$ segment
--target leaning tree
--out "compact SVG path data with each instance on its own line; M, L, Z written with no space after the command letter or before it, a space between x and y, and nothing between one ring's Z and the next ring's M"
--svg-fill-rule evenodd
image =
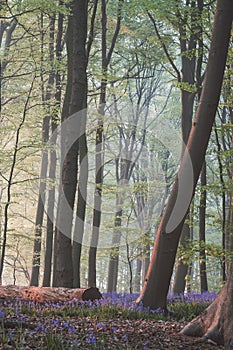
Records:
M185 152L182 158L180 168L157 232L152 255L149 267L141 293L137 301L142 301L144 305L154 309L159 308L167 309L167 295L176 255L178 245L184 221L195 190L196 185L201 171L219 100L228 50L233 14L233 0L217 0L212 37L204 83L195 118L192 127ZM205 336L219 343L224 343L227 349L233 349L233 267L228 281L220 294L216 300L204 313L190 323L183 331L184 334L201 336Z

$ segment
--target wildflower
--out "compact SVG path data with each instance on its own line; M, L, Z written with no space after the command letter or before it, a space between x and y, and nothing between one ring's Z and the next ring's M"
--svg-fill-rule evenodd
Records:
M91 335L90 336L86 338L86 343L90 344L90 343L94 344L95 347L96 345L96 339L94 335L93 336L93 332L89 334Z
M55 319L52 321L56 327L58 327L60 323L59 320Z
M42 324L41 324L34 329L37 331L47 332L47 331L46 327Z
M8 335L8 340L10 343L13 339L13 335L11 331Z
M127 342L127 336L128 335L124 334L123 339L124 342Z

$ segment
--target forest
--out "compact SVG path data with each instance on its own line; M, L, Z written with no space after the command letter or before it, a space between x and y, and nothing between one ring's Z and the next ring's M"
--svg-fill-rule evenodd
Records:
M180 349L233 349L233 154L232 150L233 136L233 0L153 0L1 0L0 5L0 302L0 349Z

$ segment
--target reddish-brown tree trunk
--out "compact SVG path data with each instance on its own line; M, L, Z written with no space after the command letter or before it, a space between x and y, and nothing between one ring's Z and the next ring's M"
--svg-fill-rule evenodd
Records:
M209 339L220 345L225 345L225 349L229 350L233 348L233 284L233 265L232 263L230 277L221 292L212 304L202 313L194 319L187 325L183 329L181 333L185 335L191 336L202 337L204 341Z
M232 22L233 8L233 4L232 0L219 0L217 3L216 12L214 21L212 38L204 83L199 103L188 141L187 147L181 162L180 168L160 224L158 229L148 272L140 295L138 301L142 300L144 305L155 309L159 307L166 309L167 305L166 299L174 264L178 244L187 211L192 199L194 192L201 170L215 117L220 95L227 55Z
M19 286L15 286L9 285L11 286L0 286L0 298L9 300L10 299L17 300L21 299L25 300L41 302L49 302L68 301L73 299L84 300L82 301L101 299L102 295L97 288L84 288L74 289L62 288L40 287L36 287L32 286L28 287Z

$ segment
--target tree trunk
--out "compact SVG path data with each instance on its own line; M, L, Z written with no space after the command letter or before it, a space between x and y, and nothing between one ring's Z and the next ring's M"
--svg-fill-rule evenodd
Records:
M0 296L1 300L3 299L12 300L10 299L17 300L23 300L40 302L44 303L62 302L69 301L74 299L86 301L91 300L101 299L102 295L97 288L90 288L74 289L62 288L40 287L32 287L34 286L27 287L19 286L15 286L9 285L11 286L0 286Z
M101 12L102 16L101 20L102 26L101 49L102 61L102 75L100 95L98 110L98 124L96 129L95 150L95 181L94 204L93 214L92 231L91 242L89 251L88 274L88 282L90 286L96 286L96 260L97 250L101 220L102 193L104 166L104 147L103 143L104 123L106 99L107 79L107 75L108 67L110 63L120 29L121 25L121 13L123 0L118 0L118 9L116 26L109 51L107 53L107 17L106 8L107 2L106 0L102 0L101 7Z
M186 284L186 277L188 273L188 264L183 262L182 259L181 260L177 262L177 265L175 271L174 280L172 290L172 294L176 295L183 294L185 290ZM180 245L183 246L187 243L190 238L190 229L188 224L184 223L182 230L180 241Z
M231 267L231 272L228 280L221 292L212 304L202 313L185 326L181 333L188 336L192 336L201 337L205 340L209 339L220 345L224 344L226 350L231 350L233 347L233 335L232 331L233 327L233 263Z
M203 8L199 5L198 9L194 1L190 5L186 5L190 14L191 30L190 37L187 39L187 33L186 22L184 25L181 19L179 26L180 42L182 66L181 95L182 110L181 114L182 130L182 137L184 150L187 143L192 125L194 99L197 92L187 91L187 85L194 88L196 71L202 69L196 64L197 58L197 45L199 36L202 31L201 22L201 13ZM173 294L184 294L186 283L186 279L188 272L188 264L183 262L182 259L176 265L173 289ZM182 232L180 242L181 247L186 244L186 242L190 240L190 228L188 223L185 223ZM187 55L187 52L192 52L192 56ZM203 52L199 52L199 56L203 56ZM189 212L187 216L189 219Z
M233 6L232 0L218 0L214 21L212 38L204 82L200 100L190 134L187 147L182 158L180 168L165 210L158 229L155 241L151 260L145 282L137 302L142 301L144 305L154 309L159 308L167 309L167 301L166 299L175 260L176 253L181 232L186 215L193 196L203 163L219 100L227 55L232 22Z
M71 75L67 84L70 84L72 77L71 93L68 94L67 101L70 94L69 117L67 120L67 128L62 142L73 142L70 146L64 145L69 148L62 151L62 153L65 157L62 163L63 168L62 173L62 181L61 185L56 229L55 234L55 246L56 250L54 258L54 286L73 287L73 273L72 250L72 239L71 234L72 230L73 212L76 192L78 165L79 138L82 136L82 126L85 125L84 120L86 120L87 92L87 83L86 68L87 64L86 53L87 23L87 0L82 0L71 2L71 14L69 18L67 39L71 47L68 54L72 56L68 70ZM70 87L67 85L67 91L70 91Z
M143 248L143 252L142 269L142 281L144 281L145 280L149 265L150 261L150 248L151 248L149 244L148 244L144 247Z
M136 269L134 279L134 292L137 293L140 291L141 283L141 277L142 267L142 263L141 259L137 258L136 261Z
M199 262L200 274L200 282L201 292L209 291L208 290L207 274L206 265L206 261L205 246L204 246L206 241L205 238L205 227L206 205L206 197L207 197L205 188L203 189L204 186L206 186L206 162L204 162L203 165L201 173L201 191L200 196L201 196L200 200L199 217L199 241L201 245L200 246Z
M108 280L107 291L110 292L115 292L117 288L118 264L119 266L119 247L121 239L122 212L123 202L122 194L117 193L116 198L116 208L115 219L113 236L112 241L112 247L110 255L109 265L108 272Z
M31 286L38 286L39 284L40 263L41 259L42 231L43 222L44 214L44 210L46 186L46 182L48 167L48 150L46 147L42 154L41 168L40 179L39 194L37 207L35 227L35 233L33 255L32 267L32 271L30 283ZM52 98L52 93L54 88L55 74L52 68L49 74L47 86L45 94L43 92L45 88L44 84L44 80L43 73L41 73L42 87L42 101L45 106L45 110L48 115L44 117L43 121L42 132L42 140L44 147L48 141L49 137L50 121L50 108L46 106L49 105ZM53 15L50 20L49 29L50 33L49 48L49 60L51 67L53 67L54 59L54 40L55 22L55 18ZM41 58L43 64L44 56L45 46L44 40L43 15L41 15Z
M73 288L80 288L80 270L81 256L83 236L84 232L84 228L86 209L87 190L88 172L88 153L86 135L85 128L86 130L86 121L82 121L84 122L83 131L81 136L79 140L79 149L80 155L79 174L78 197L75 226L74 230L73 239L72 257L73 261Z
M36 216L35 229L35 233L33 251L32 268L32 272L30 282L30 286L39 286L39 281L40 263L41 259L42 229L44 213L45 194L46 188L46 183L45 183L47 175L48 163L48 154L47 150L44 150L42 156L41 167L40 178L39 195L38 199ZM45 116L43 124L43 133L47 134L47 140L48 142L49 128L49 122L50 118ZM43 141L46 142L45 138Z
M47 222L46 240L45 251L44 266L43 287L49 287L51 282L52 264L53 243L54 235L54 224L55 218L54 214L55 192L56 167L57 159L57 153L54 147L57 141L56 136L53 141L52 147L50 151L49 180L51 183L52 188L49 189L48 197ZM58 111L60 110L61 102L62 89L61 84L62 82L61 73L58 69L55 73L55 84L56 88L55 94L56 108L52 115L51 124L52 134L55 135L57 130L58 122ZM62 54L63 23L63 19L64 15L61 13L59 13L58 18L57 30L56 47L56 62L60 63Z

